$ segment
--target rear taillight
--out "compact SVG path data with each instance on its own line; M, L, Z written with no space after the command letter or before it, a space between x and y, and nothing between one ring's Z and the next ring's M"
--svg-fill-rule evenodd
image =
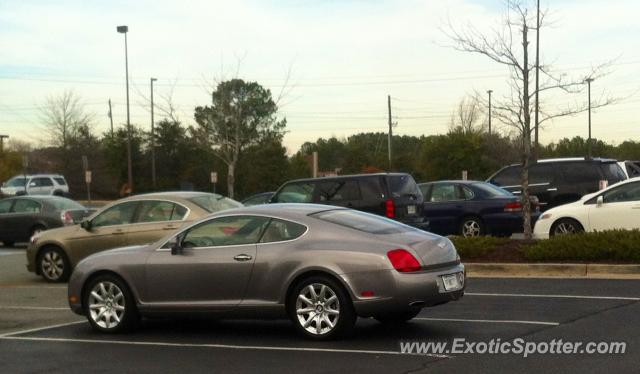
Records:
M70 225L74 224L74 221L72 216L70 212L66 211L62 211L64 212L61 212L61 219L64 225Z
M391 218L395 218L395 204L393 200L391 199L389 199L385 201L385 213L386 217Z
M402 272L414 272L420 270L421 266L417 259L409 252L403 249L396 249L388 252L387 255L392 265L397 271Z
M511 202L505 205L504 210L506 212L517 212L522 211L522 204L518 201L513 201L515 202Z

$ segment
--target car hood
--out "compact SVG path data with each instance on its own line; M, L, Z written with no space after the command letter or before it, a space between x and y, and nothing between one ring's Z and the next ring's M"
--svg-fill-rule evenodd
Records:
M144 251L149 248L150 244L144 244L146 245L141 245L121 247L95 253L85 258L78 263L77 267L85 266L89 266L96 265L96 262L104 264L103 261L110 262L109 259L113 257L127 256L128 254L132 254Z
M68 225L70 226L65 226L44 231L42 231L36 235L37 240L41 241L44 240L49 240L56 241L63 240L71 236L71 235L79 230L85 230L78 225Z

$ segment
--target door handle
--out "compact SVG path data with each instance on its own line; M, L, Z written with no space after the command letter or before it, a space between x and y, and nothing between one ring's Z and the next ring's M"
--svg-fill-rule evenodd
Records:
M125 232L121 229L116 229L118 230L114 230L113 234L116 235L123 235L124 233Z
M234 260L244 262L244 261L248 261L252 259L252 256L245 254L239 254L234 257Z
M162 228L164 229L162 230L175 230L179 228L176 226L166 226Z
M552 192L554 192L558 190L557 188L548 188L547 191Z

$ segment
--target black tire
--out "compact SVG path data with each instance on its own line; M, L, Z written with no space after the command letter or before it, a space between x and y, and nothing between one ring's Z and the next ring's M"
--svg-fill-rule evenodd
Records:
M41 225L36 225L30 229L30 238L34 236L36 234L47 229L45 226Z
M54 197L55 196L63 197L64 196L64 192L60 190L55 190L53 193Z
M460 236L467 237L474 237L481 236L485 234L485 230L484 225L482 221L479 217L475 216L467 216L462 219L460 223L459 232Z
M570 235L579 233L584 232L584 227L577 221L571 218L563 218L554 222L550 230L550 236Z
M4 247L12 247L16 244L15 243L14 241L2 241Z
M306 337L313 340L330 340L345 336L352 332L357 318L350 296L340 283L329 277L320 275L306 278L294 286L287 302L287 312L297 331ZM309 287L315 288L318 300L307 299L318 303L308 305L304 309L302 304L308 304L301 299L299 303L299 296L309 292ZM310 308L315 310L309 311L308 315L300 314L296 311ZM304 318L310 323L308 327L304 327ZM326 287L323 301L322 294L322 286ZM319 332L312 332L306 329L314 330ZM334 295L336 300L331 301ZM335 324L332 328L330 323ZM337 309L338 314L334 314Z
M83 305L85 310L85 314L92 328L96 331L104 333L120 333L130 331L138 325L140 318L135 301L128 285L120 278L112 274L102 274L91 279L86 285L83 297ZM94 295L98 294L99 298Z
M39 273L46 281L54 283L67 281L71 273L71 266L67 256L66 255L63 250L57 247L50 246L42 249L39 253L36 264L37 264Z
M421 309L411 309L403 311L385 314L373 317L378 321L383 324L401 324L409 321L417 316L421 311Z

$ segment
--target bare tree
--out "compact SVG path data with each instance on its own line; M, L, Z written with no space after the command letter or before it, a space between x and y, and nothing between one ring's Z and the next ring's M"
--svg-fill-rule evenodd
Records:
M532 78L535 74L535 63L530 62L529 46L529 31L541 28L544 24L546 11L540 14L540 23L536 19L536 12L530 12L526 1L506 0L507 11L504 17L502 27L485 34L469 24L464 30L457 29L449 22L448 29L444 31L453 42L453 48L461 51L475 53L485 56L497 63L508 67L510 71L509 92L493 101L492 115L498 120L509 127L516 129L522 141L521 148L522 174L522 194L525 238L530 239L532 232L530 214L529 168L532 160L532 148L531 135L536 125L532 123L532 114L535 110L536 86L531 86ZM603 75L605 69L612 64L608 63L592 68L587 76L570 80L564 75L554 74L550 66L540 65L541 82L537 92L541 94L546 91L559 90L569 93L583 92L586 78L595 78ZM573 115L587 110L587 104L577 104L557 109L540 110L539 124L558 117ZM592 109L608 105L616 100L610 98L600 98L600 100L591 104Z
M40 110L40 114L45 127L50 136L50 143L66 151L70 142L82 129L88 130L92 127L93 116L85 111L84 105L80 102L80 98L71 90L67 90L56 96L51 96L47 98L45 104Z
M479 121L483 114L483 108L480 100L477 94L472 95L467 95L461 99L452 115L449 130L451 132L460 132L464 134L478 133L482 132L483 128L482 124Z

